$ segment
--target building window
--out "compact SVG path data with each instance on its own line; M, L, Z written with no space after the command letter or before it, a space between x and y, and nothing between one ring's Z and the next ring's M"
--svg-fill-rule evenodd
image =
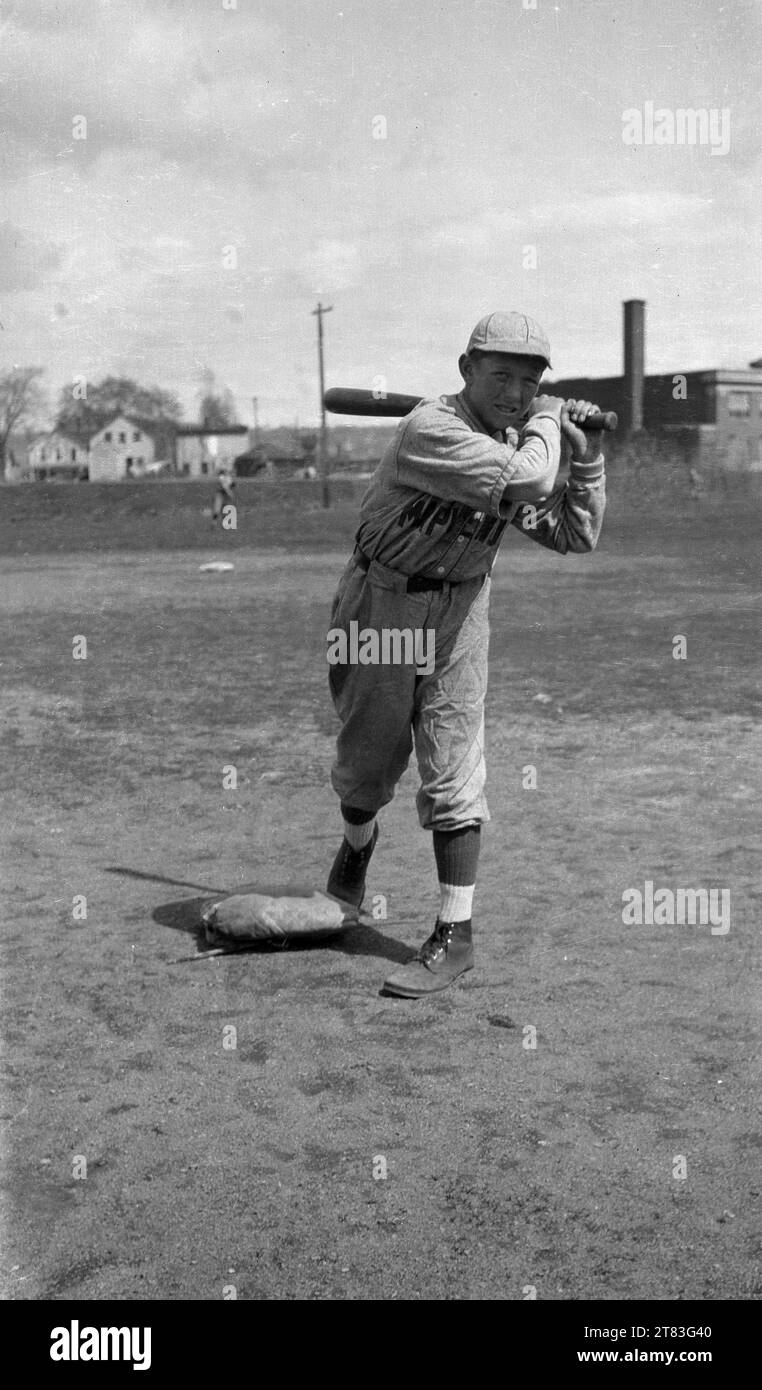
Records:
M60 449L56 449L56 461L60 461L61 456L61 452Z
M138 465L142 465L144 462L144 456L138 456L137 461Z
M120 432L119 435L119 442L121 443L125 443L126 441L126 433L124 432Z
M40 451L40 461L44 463L46 456L46 451L43 447Z
M741 416L748 417L751 413L751 400L748 393L736 392L729 392L727 399L727 404L728 414L735 416Z
M72 447L71 450L71 460L72 462L76 462L76 448Z
M106 432L104 436L105 442L109 442L109 444L112 440L112 434L110 431Z
M138 442L140 440L141 436L139 431L134 431L133 434L133 440L134 442Z

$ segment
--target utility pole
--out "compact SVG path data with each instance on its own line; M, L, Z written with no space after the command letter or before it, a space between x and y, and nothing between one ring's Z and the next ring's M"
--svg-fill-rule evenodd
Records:
M326 421L324 398L325 389L324 384L323 316L332 310L332 306L323 306L319 300L317 308L311 312L317 319L320 404L321 420L319 438L319 472L322 484L322 494L323 506L327 508L330 504L328 477L328 467Z
M253 447L257 448L259 444L259 427L258 404L258 397L254 396L252 400L254 422L253 433Z

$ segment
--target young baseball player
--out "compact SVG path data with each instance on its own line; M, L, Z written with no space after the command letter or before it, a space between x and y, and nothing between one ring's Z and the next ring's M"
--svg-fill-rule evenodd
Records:
M537 323L519 312L496 312L479 321L458 364L465 387L456 395L423 401L401 423L380 462L362 502L356 548L343 573L332 607L331 628L347 636L349 659L330 665L330 690L341 724L331 782L341 801L344 837L329 877L327 893L358 907L363 901L367 868L378 837L377 813L388 804L415 748L420 781L416 804L421 827L432 832L441 898L435 927L414 961L389 976L384 991L411 999L442 990L473 966L472 911L482 824L490 818L485 798L484 718L487 666L490 572L508 523L541 544L562 553L595 549L606 503L600 432L585 432L578 426L597 405L538 394L541 377L551 363L548 339ZM405 630L429 635L424 650L434 645L434 659L424 666L400 661L378 664L378 652L395 650L382 634ZM557 484L563 436L570 447L569 481Z
M234 491L236 480L231 467L223 465L217 470L216 485L212 515L212 527L214 528L217 522L223 515L225 505L234 503Z

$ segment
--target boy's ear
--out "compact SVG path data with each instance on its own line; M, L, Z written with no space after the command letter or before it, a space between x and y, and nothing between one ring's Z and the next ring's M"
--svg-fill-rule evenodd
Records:
M473 365L468 355L464 353L460 357L458 363L459 370L463 381L467 383L472 375Z

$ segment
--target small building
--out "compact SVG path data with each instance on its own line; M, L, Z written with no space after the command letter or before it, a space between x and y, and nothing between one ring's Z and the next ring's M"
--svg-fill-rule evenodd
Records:
M119 414L91 437L89 453L89 481L94 482L114 482L144 475L147 465L154 463L155 447L153 437L140 422Z
M28 450L25 472L26 476L35 481L41 481L58 479L71 480L87 477L89 455L87 441L83 439L54 430L40 436L34 440Z
M198 426L177 426L175 438L175 468L179 476L195 478L211 475L224 468L234 471L234 460L243 452L248 441L248 428L242 425L208 428Z

